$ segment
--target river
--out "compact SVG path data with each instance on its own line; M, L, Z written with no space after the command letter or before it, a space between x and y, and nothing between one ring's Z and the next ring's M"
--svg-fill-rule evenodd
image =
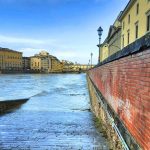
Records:
M90 106L90 102L88 92L85 74L20 74L18 75L0 75L0 100L10 100L31 97L29 101L23 105L18 109L10 113L0 116L0 150L72 150L94 150L107 150L108 148L106 139L102 135L96 128L93 120L94 116L89 110Z

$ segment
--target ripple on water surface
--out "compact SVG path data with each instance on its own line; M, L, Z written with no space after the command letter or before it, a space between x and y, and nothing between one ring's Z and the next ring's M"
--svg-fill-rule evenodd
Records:
M93 121L93 117L92 113L88 111L89 107L89 100L87 88L86 83L86 79L85 74L80 74L72 75L67 74L63 75L0 75L0 99L11 99L28 97L32 96L30 100L19 109L11 113L4 115L0 117L0 149L10 149L14 150L19 149L38 149L45 150L62 149L66 150L75 149L82 149L89 150L94 148L101 149L108 149L106 141L96 129Z

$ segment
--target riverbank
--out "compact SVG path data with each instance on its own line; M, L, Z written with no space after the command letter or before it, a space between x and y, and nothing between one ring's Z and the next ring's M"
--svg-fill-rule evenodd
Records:
M69 71L55 72L48 72L50 73L42 72L35 71L33 72L34 71L30 72L10 72L12 71L8 72L1 72L0 70L0 74L5 74L3 75L8 74L76 74L85 73L88 71L84 71L80 70L82 71Z

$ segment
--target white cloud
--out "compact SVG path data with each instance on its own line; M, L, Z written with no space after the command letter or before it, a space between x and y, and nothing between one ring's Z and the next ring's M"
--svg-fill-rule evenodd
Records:
M55 39L55 40L50 38L44 39L25 38L21 37L22 38L9 36L0 35L0 47L5 47L19 51L23 52L23 56L32 56L39 53L40 51L45 50L49 52L49 54L53 55L57 57L61 60L67 60L75 62L76 61L80 63L88 63L88 61L90 57L90 53L91 51L86 50L84 47L85 44L81 42L82 43L72 44L71 40L72 41L75 41L76 39L67 40L63 40L62 38ZM94 49L91 47L89 46L89 49ZM96 57L96 55L93 56ZM96 59L97 61L97 58Z
M53 51L53 49L51 52L51 50L36 48L21 48L20 51L23 52L24 56L31 56L35 54L38 54L40 51L45 50L48 52L52 55L56 56L61 59L70 58L74 58L80 55L77 53L77 52L69 50L57 50Z
M39 53L42 49L36 48L22 48L18 50L22 52L23 52L23 56L34 56L34 55Z
M53 54L62 59L67 58L73 58L78 56L77 52L69 50L64 50L62 51L54 51Z
M27 38L23 38L13 37L0 35L0 43L9 43L24 44L35 44L40 45L48 43L46 42L50 43L54 43L56 41L51 39L45 40L35 39Z
M67 60L75 62L76 61L80 63L85 63L84 59L85 61L87 57L88 56L84 54L79 51L69 50L51 50L36 48L21 48L20 51L23 52L23 56L32 56L39 53L40 51L45 50L49 52L49 54L56 56L58 59L63 60Z

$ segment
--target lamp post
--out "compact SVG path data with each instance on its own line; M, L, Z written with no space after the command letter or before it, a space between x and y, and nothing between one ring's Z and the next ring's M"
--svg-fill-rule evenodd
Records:
M93 53L91 53L91 69L92 67L92 59Z
M100 50L101 38L103 30L101 26L100 26L97 31L98 32L99 40L99 46L98 44L99 49L99 53L98 64L100 61Z
M90 60L89 58L88 68L90 69Z

